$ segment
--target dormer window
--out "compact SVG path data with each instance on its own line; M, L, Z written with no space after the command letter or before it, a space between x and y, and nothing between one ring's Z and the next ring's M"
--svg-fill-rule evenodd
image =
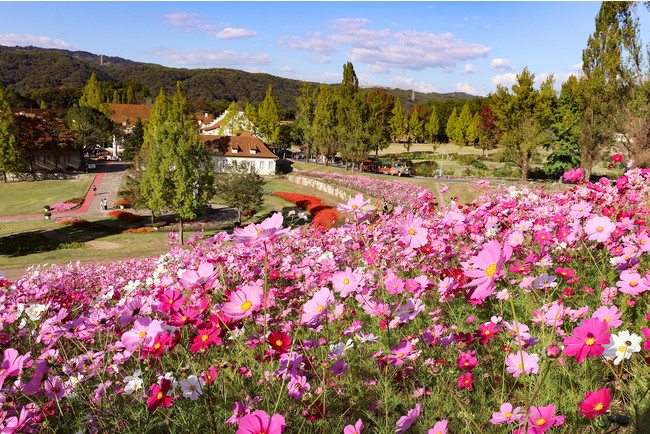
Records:
M238 153L238 148L234 148L233 146L232 151L232 153Z

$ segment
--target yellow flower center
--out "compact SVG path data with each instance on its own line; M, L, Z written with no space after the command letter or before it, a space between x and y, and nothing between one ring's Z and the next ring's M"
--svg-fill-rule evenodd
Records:
M625 346L619 346L618 349L618 351L624 353L626 351L627 347Z
M356 209L359 207L356 205L352 205L351 209L352 207L352 209Z
M610 322L610 318L608 317L606 317L605 320L606 323L609 323Z
M405 355L403 354L405 353L401 352L397 354L397 357L401 358Z
M603 230L603 228L599 226L598 228L597 226L597 231L600 232L604 231Z
M161 344L160 343L156 343L155 345L154 343L154 349L156 349L156 350L160 348L161 346Z
M504 414L505 419L506 418L510 418L512 417L512 413L510 412L508 412Z
M141 331L139 334L139 338L143 338L145 337L147 333L145 331Z
M190 384L190 390L194 391L195 389L196 391L196 386L192 384L191 386Z
M585 343L587 344L585 345L590 345L588 346L594 345L595 341L595 339L590 337L590 338L587 339Z
M638 285L639 284L635 281L631 281L630 284L630 286L634 287Z
M604 405L601 403L599 403L595 405L594 408L595 411L599 411L603 409Z
M247 300L247 301L244 302L240 307L242 311L246 311L250 309L252 306L252 302Z
M276 346L281 346L283 345L283 341L279 339L276 342Z
M491 277L495 274L496 270L496 263L492 263L486 268L485 273L487 277Z
M317 312L321 312L324 308L323 304L322 306L321 304L319 307L318 305Z
M408 231L410 235L414 235L415 233L416 232L412 229L408 229L410 230Z
M202 341L204 342L208 340L209 338L210 337L206 334L205 334L201 336Z
M343 282L345 286L346 285L350 283L349 279L346 278L346 280L345 278Z
M156 398L159 400L161 400L163 398L163 394L164 393L160 392L158 393Z
M524 367L523 364L520 363L518 366L518 369L523 370Z
M541 426L545 424L546 423L545 419L541 418L536 421L536 425Z
M172 300L171 298L168 303L171 304L175 303L174 302L173 298Z

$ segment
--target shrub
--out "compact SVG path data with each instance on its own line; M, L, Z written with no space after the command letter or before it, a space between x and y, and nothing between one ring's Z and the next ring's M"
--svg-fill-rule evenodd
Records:
M306 210L313 216L313 220L316 225L326 229L330 229L339 217L338 212L331 207L321 202L319 198L307 195L297 193L279 192L274 192L275 195L289 201Z
M107 213L111 216L114 217L119 220L124 221L135 221L140 220L144 218L143 216L124 211L118 210L114 210Z
M478 169L485 170L489 169L488 168L488 166L484 163L480 161L476 160L470 163L470 165Z
M460 155L458 158L459 164L467 166L472 165L472 163L477 162L479 161L479 157L476 155Z

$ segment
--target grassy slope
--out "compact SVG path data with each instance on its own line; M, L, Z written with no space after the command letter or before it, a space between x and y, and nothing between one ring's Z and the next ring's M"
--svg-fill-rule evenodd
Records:
M0 201L0 216L31 214L42 213L44 205L53 205L54 203L61 202L77 197L84 197L90 188L93 177L90 177L79 180L60 180L28 181L0 183L0 196L3 198Z

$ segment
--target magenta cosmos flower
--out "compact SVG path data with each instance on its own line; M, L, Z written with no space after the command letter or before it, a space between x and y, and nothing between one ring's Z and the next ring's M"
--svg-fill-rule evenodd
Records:
M588 235L588 239L599 242L605 242L610 236L612 232L616 229L616 225L607 217L601 216L591 218L586 224L585 227L585 231Z
M259 309L262 303L263 289L258 286L252 286L246 285L231 293L229 301L223 304L222 309L225 315L235 320L242 319L251 316L253 312Z
M400 240L412 248L418 248L427 244L427 238L428 232L426 228L422 226L424 222L424 220L418 217L413 216L410 212L403 221L402 219L398 224L398 230L400 234Z
M4 350L3 356L3 362L0 368L0 388L1 388L5 379L9 376L15 376L19 375L22 371L26 360L29 359L31 352L28 352L24 355L20 356L17 350L13 348L8 348Z
M436 423L433 428L428 430L426 434L447 434L448 430L448 420L443 420Z
M283 229L283 217L281 213L276 213L259 224L250 224L243 228L236 228L233 230L234 240L235 243L249 243L253 244L264 241L272 237L278 237L285 234L290 230L287 228Z
M587 392L584 401L578 404L579 408L581 409L578 413L585 415L588 419L592 419L596 416L605 413L608 409L611 399L611 395L608 389L601 388L596 392Z
M324 288L317 292L316 292L312 298L303 305L303 314L301 320L301 324L309 324L315 322L321 315L325 314L328 306L334 303L335 298L331 291L328 288Z
M563 338L565 347L564 354L568 356L575 356L580 365L587 356L601 356L605 350L604 345L609 344L611 333L607 331L609 326L607 322L594 318L583 320L582 326L576 327L573 331L573 336Z
M236 434L281 434L286 425L283 416L276 414L270 418L266 412L262 410L257 410L252 413L242 418L239 424Z
M502 250L498 241L492 240L486 244L478 255L472 258L472 268L463 269L464 274L469 277L475 279L464 286L476 286L470 296L471 299L483 300L494 292L495 288L495 281L505 275L505 270L502 270L502 266L510 257L512 253L512 248L506 244Z
M153 384L150 389L151 396L147 400L148 410L152 412L161 406L170 407L172 403L172 397L167 395L171 384L171 382L169 379L163 378L160 385L156 383Z
M533 405L530 409L528 423L529 421L528 434L542 434L552 426L558 426L564 424L564 416L555 416L556 407L552 404L545 407L535 407Z
M346 298L350 294L356 291L358 287L359 282L361 279L360 273L354 273L350 267L346 267L346 271L338 271L333 275L332 280L333 289L339 293L342 298Z
M371 202L370 198L364 201L362 193L358 193L355 197L348 200L347 204L337 204L337 210L342 212L359 213L365 213L366 208Z

